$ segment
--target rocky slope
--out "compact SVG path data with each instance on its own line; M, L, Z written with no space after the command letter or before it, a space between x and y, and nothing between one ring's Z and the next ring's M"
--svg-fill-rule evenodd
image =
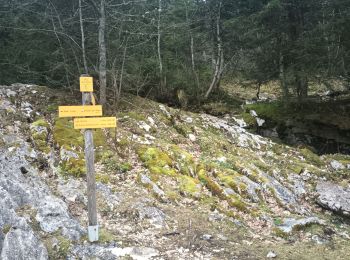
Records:
M274 256L280 259L348 259L350 243L348 217L350 213L349 198L350 156L340 154L319 156L306 148L293 148L250 133L245 129L246 123L240 118L230 115L220 118L204 114L196 114L175 109L144 99L130 96L124 99L118 109L118 129L95 131L98 211L99 222L102 229L100 242L92 245L86 241L87 212L86 186L84 176L83 136L81 132L73 129L71 120L57 118L57 106L79 104L79 98L43 87L17 84L0 87L0 207L0 245L1 259L112 259L129 257L136 259L261 259ZM103 114L114 114L114 109Z

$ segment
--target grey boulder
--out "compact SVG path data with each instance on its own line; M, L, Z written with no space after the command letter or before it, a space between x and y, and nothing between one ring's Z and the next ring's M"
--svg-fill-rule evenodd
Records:
M331 182L318 182L316 187L317 199L317 203L324 208L343 215L348 216L350 215L350 189L338 185Z

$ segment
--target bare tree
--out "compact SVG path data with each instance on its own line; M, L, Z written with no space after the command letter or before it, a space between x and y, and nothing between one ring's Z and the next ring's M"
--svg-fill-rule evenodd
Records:
M162 93L166 84L166 80L163 74L163 65L161 51L161 20L162 4L162 0L158 0L158 5L159 3L158 10L158 14L157 33L157 37L158 37L157 41L157 45L159 64L160 82L160 89L161 93Z
M193 33L192 33L190 21L188 15L188 4L189 4L188 0L185 1L186 13L186 20L189 32L190 38L190 45L191 59L192 71L196 81L197 87L197 91L198 91L200 87L199 82L199 78L198 74L196 70L195 60L194 45L194 40Z
M88 74L88 69L86 57L85 40L84 28L83 23L82 6L82 2L83 1L79 0L79 17L81 33L81 43L82 49L83 61L85 73Z
M204 97L205 97L206 100L214 89L219 87L221 79L222 74L224 69L224 54L223 50L221 34L220 25L222 3L222 2L223 1L219 1L218 6L218 8L216 18L216 42L217 54L215 58L215 66L214 75L211 83Z
M101 0L100 4L100 8L99 31L99 38L98 36L99 42L99 70L100 98L100 102L103 106L106 102L106 95L107 75L106 66L107 62L106 53L105 32L106 28L106 21L105 4L105 0Z

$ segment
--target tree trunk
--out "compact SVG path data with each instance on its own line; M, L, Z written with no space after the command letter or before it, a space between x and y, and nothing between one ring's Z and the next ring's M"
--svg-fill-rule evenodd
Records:
M83 23L82 7L81 0L79 0L79 18L80 22L81 36L81 44L82 48L83 62L84 66L85 74L88 74L88 69L86 57L85 40L84 28Z
M123 57L121 69L119 84L117 99L117 106L118 106L120 101L122 88L123 80L123 76L125 63L127 50L127 41L126 41L123 53Z
M303 72L298 72L295 77L296 79L296 83L297 91L298 101L300 102L308 96L308 80L306 76Z
M197 94L198 92L200 87L199 82L199 78L198 74L196 70L195 60L194 45L194 39L193 34L191 30L190 21L188 17L188 7L187 2L185 2L186 10L186 20L190 36L190 43L191 61L192 71L196 81L197 89Z
M220 0L219 4L218 11L216 19L216 31L217 51L217 56L215 62L215 69L213 78L211 83L204 97L206 99L208 98L211 93L215 88L219 88L219 87L224 66L223 65L224 60L223 59L223 51L221 35L220 29L221 9L222 3Z
M165 85L165 80L163 74L163 65L161 53L161 20L162 4L162 0L158 0L158 5L159 3L158 10L158 14L157 33L158 37L157 42L157 47L159 64L160 82L160 93L163 93Z
M260 94L262 82L260 81L258 81L257 84L257 95L256 93L257 100L260 100Z
M280 84L283 94L283 99L286 101L288 101L289 97L288 84L287 86L285 75L284 62L284 58L282 53L280 53L279 62L279 76Z
M107 61L106 60L106 52L105 33L106 25L105 4L105 0L101 0L100 9L99 33L99 68L100 98L100 102L103 106L106 102L106 84L107 86L106 65Z

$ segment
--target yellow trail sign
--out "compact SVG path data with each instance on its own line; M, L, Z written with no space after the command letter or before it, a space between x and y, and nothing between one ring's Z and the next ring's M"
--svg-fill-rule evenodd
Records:
M102 107L101 105L89 106L91 105L87 106L59 106L59 117L74 117L93 116L102 116Z
M105 128L114 128L117 126L117 122L116 117L96 117L92 118L75 118L74 121L74 129L86 129Z
M83 92L93 92L93 78L91 77L80 77L80 91Z

